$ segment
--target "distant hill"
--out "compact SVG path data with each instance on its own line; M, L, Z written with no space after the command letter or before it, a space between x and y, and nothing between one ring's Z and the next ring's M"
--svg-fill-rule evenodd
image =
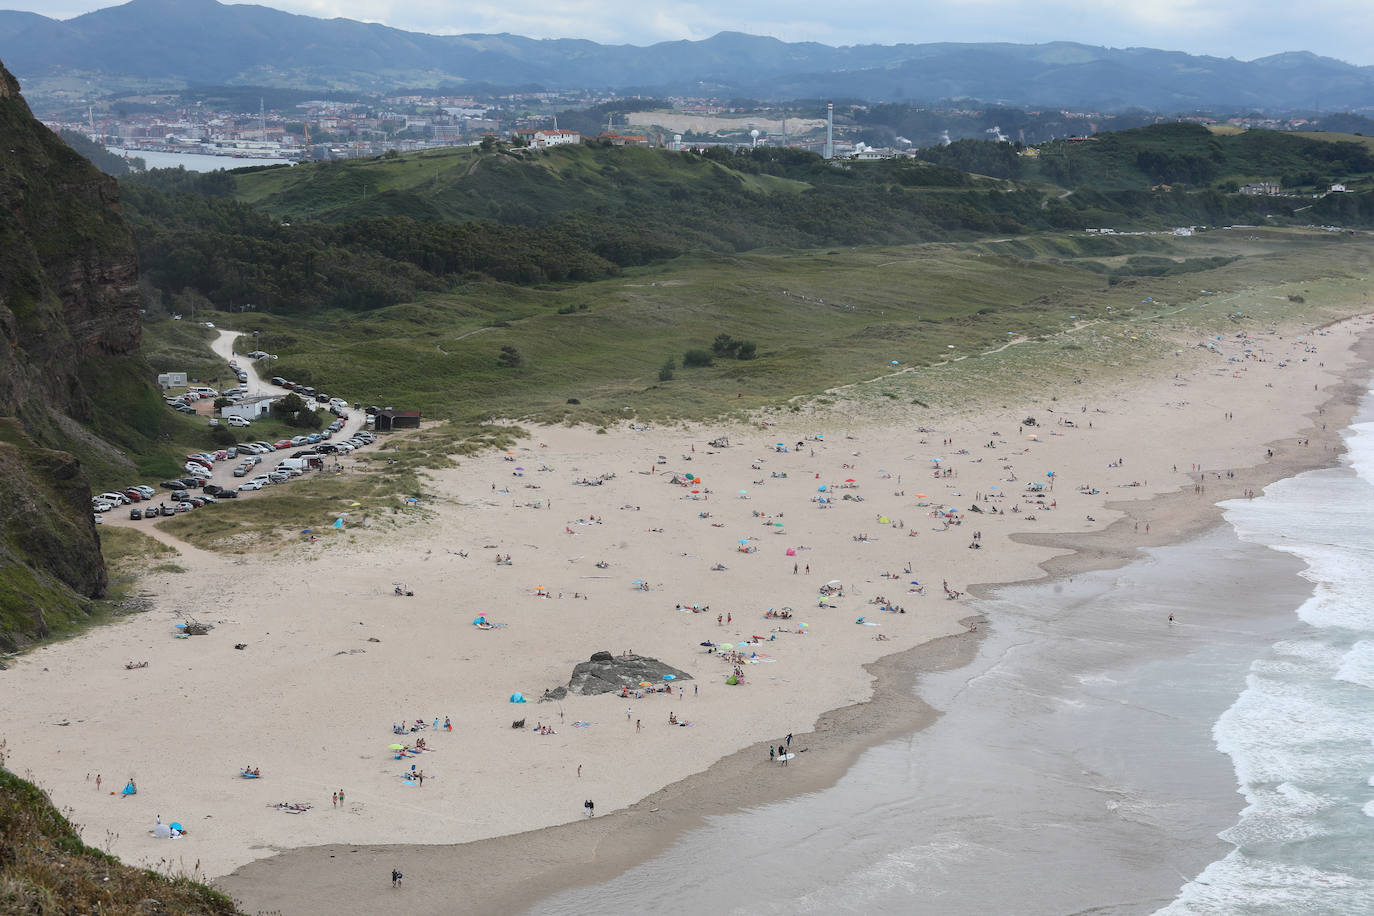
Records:
M68 87L87 81L93 94L132 86L251 85L368 90L448 84L538 85L550 88L586 87L775 98L847 97L888 101L966 98L1017 105L1055 105L1116 110L1134 105L1169 111L1197 107L1279 109L1306 108L1318 100L1327 109L1374 106L1374 67L1360 67L1305 52L1285 53L1249 62L1142 48L1112 49L1062 42L1038 45L941 43L834 47L725 32L704 40L664 42L645 47L604 45L579 39L536 40L508 34L433 36L344 19L318 19L250 5L224 5L212 0L135 0L63 21L23 12L0 11L0 58L24 81L59 81Z

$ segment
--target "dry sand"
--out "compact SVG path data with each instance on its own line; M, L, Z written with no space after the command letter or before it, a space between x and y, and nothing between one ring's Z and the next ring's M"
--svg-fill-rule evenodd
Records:
M371 914L384 905L393 858L426 857L429 891L406 890L412 912L452 912L441 877L508 856L504 882L464 883L468 911L506 911L562 884L606 874L652 852L700 815L826 785L871 741L913 729L933 713L908 695L921 668L955 663L973 649L968 598L946 600L941 581L955 591L1126 561L1139 545L1172 541L1216 522L1215 502L1335 458L1350 404L1365 388L1369 360L1354 344L1369 323L1351 320L1298 343L1291 332L1265 339L1266 361L1227 362L1244 345L1228 339L1216 357L1189 354L1115 388L1075 388L1056 413L1012 405L991 415L925 418L926 432L892 420L835 416L759 429L542 429L512 456L489 455L436 474L414 522L398 531L359 528L269 555L223 556L188 550L179 562L188 570L145 579L155 610L18 659L0 702L12 769L37 781L82 825L87 841L132 862L219 877L250 909ZM560 703L534 703L544 689L566 683L573 665L600 649L654 656L691 674L681 695L570 697ZM724 685L731 667L698 643L745 640L764 636L741 687ZM799 754L786 769L768 763L764 744L792 732ZM395 738L391 723L448 717L455 729ZM210 636L174 639L173 624L183 610L216 625ZM1035 507L1023 490L1055 470L1054 509ZM421 737L434 749L413 760L395 760L386 746ZM189 835L169 842L149 835L156 815L189 827ZM819 608L816 587L840 579L845 595ZM948 527L930 514L942 505L964 509L962 525ZM518 718L553 726L556 735L510 728ZM596 801L596 821L545 831L583 818L583 800ZM427 774L423 787L401 781L412 762ZM693 472L701 486L672 485L669 472ZM273 810L281 801L313 804L304 815ZM1037 441L1018 428L1026 414L1038 416ZM792 607L791 621L765 620L765 609ZM871 602L881 595L908 611L887 614ZM481 631L470 624L479 613L504 627ZM549 850L545 858L515 857L512 848ZM706 446L721 431L732 437L727 450ZM831 508L818 508L819 485L830 486ZM263 779L239 779L244 764L261 768ZM112 795L132 776L138 796ZM932 457L956 476L934 478ZM889 672L874 704L875 672ZM601 487L575 482L614 473ZM692 727L669 727L670 710ZM419 849L396 844L469 844Z

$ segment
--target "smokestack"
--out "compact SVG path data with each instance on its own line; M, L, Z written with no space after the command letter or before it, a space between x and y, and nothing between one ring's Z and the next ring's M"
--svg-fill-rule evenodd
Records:
M834 153L833 138L833 102L827 104L827 115L826 138L824 158L828 160L833 158Z

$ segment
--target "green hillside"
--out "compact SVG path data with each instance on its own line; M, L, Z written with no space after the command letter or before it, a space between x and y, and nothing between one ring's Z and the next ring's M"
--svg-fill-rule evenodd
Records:
M1020 177L1070 187L1089 187L1101 191L1143 189L1162 184L1233 191L1250 182L1278 181L1285 190L1319 192L1340 181L1364 191L1374 187L1374 150L1360 138L1348 139L1311 134L1258 130L1217 134L1198 124L1174 123L1099 135L1086 141L1058 141L1040 146L1038 160L1029 160Z

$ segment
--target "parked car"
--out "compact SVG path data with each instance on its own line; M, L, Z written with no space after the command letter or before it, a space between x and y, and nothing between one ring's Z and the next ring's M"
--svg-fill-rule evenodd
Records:
M133 501L129 497L125 496L121 493L111 492L107 492L98 495L96 498L116 505L125 505Z
M238 486L238 491L253 491L263 489L266 484L257 480L250 480Z
M238 493L232 489L226 489L217 494L216 498L220 500L227 499L237 499Z
M152 487L145 485L140 485L133 488L142 494L145 500L153 498L156 494L156 492Z
M195 508L200 508L206 504L204 498L199 496L194 496L185 501Z
M290 446L299 446L307 444L308 440L308 436L298 436L290 438Z
M142 492L135 488L131 487L120 492L130 500L134 502L140 501L144 498Z
M241 464L233 470L233 477L245 477L249 472L250 468Z
M185 414L196 414L197 412L195 409L187 405L177 405L174 409Z
M183 477L181 483L185 489L199 488L203 486L204 480L197 476Z
M251 422L247 419L236 415L232 415L226 418L227 424L232 427L245 428L251 426Z
M173 479L171 480L164 480L158 486L168 489L182 489L186 486L181 479Z
M176 514L192 511L194 507L190 502L181 502L176 505L173 512Z
M212 496L216 495L224 489L224 488L216 484L206 484L202 489L203 494Z
M142 509L135 507L130 510L130 520L141 520L143 517Z
M97 513L102 513L110 511L116 508L116 504L104 500L96 499L92 501L92 510Z
M282 439L274 443L273 447L278 450L288 449L293 445L292 440L288 439Z
M177 511L175 505L167 504L161 507L161 516L167 517L175 515Z

